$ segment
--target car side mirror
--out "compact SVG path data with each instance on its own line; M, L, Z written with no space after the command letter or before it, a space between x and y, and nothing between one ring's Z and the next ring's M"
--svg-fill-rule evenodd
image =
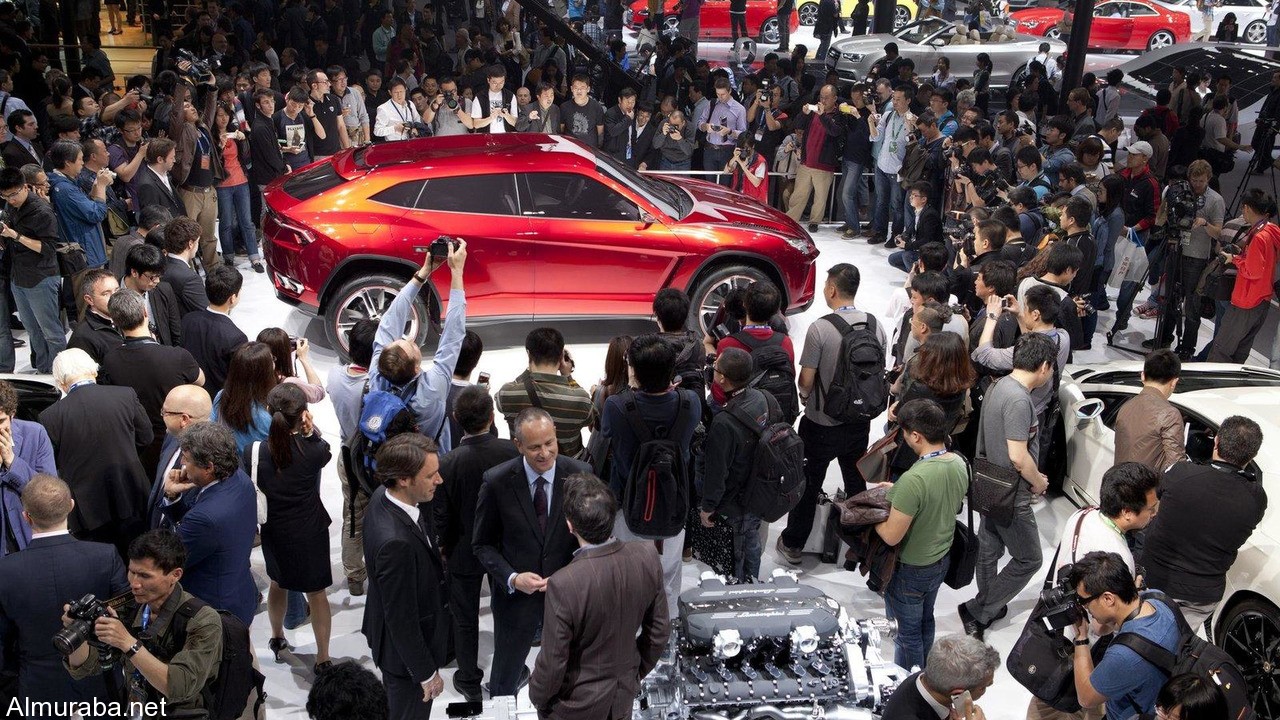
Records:
M640 218L636 226L636 230L647 230L652 225L658 222L656 217L649 213L646 212L641 214Z
M1091 422L1099 418L1104 410L1104 403L1098 399L1088 399L1075 406L1075 412L1078 428L1084 428Z

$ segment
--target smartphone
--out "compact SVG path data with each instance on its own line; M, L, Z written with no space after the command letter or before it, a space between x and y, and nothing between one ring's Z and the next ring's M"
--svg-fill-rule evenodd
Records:
M961 717L965 717L966 709L971 706L972 700L971 692L968 690L964 691L951 696L952 705L952 709L959 712Z
M1011 306L1011 297L1005 297L1001 299L1001 308L1005 310L1009 309Z
M480 372L478 378L478 385L485 386L490 386L490 374L487 372Z
M479 716L483 711L483 704L480 702L451 702L446 707L446 717L451 718L466 718Z

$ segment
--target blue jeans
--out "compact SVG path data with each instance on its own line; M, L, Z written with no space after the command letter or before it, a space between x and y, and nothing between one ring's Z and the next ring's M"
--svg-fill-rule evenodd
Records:
M221 249L224 256L235 254L235 232L238 231L247 253L252 260L260 260L261 256L258 247L251 209L249 183L243 183L237 186L216 188L219 208L219 232Z
M884 173L877 168L875 175L875 203L873 207L872 232L877 235L888 236L901 231L903 199L904 195L902 187L898 182L895 174ZM892 224L894 231L890 232Z
M906 273L910 273L912 265L914 266L919 256L917 251L899 250L892 253L888 259L888 262L891 266L901 270Z
M734 145L730 144L724 145L713 145L709 143L703 146L703 170L707 172L713 172L718 174L713 176L707 176L700 178L710 182L715 182L728 187L732 175L727 175L722 172L732 156Z
M658 170L662 171L689 171L691 168L691 160L686 160L678 162L671 161L664 157L660 158Z
M860 211L866 200L866 182L863 176L865 168L862 164L850 161L843 161L843 176L840 191L841 206L845 217L845 224L857 233L861 226Z
M945 555L939 561L927 566L898 565L884 593L887 618L898 620L898 633L895 639L895 663L908 670L914 667L923 667L935 636L934 605L949 564L949 557Z
M66 333L62 323L59 300L62 277L55 275L46 278L31 288L22 288L15 284L12 288L19 315L28 332L33 366L40 373L50 373L54 357L66 347Z
M1265 42L1268 47L1275 47L1280 46L1280 26L1268 25L1266 27L1266 37Z
M734 558L734 577L741 583L757 582L759 578L762 552L762 548L759 531L762 520L760 516L744 512L741 516L730 520L734 530L733 546Z
M307 605L305 593L294 591L287 591L287 607L283 625L288 629L293 629L301 625L307 617Z

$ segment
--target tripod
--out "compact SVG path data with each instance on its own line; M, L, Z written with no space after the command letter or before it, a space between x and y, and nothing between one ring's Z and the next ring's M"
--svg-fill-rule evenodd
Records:
M1164 290L1151 347L1147 348L1142 346L1136 347L1114 344L1108 346L1121 351L1138 355L1146 355L1165 346L1166 336L1175 348L1182 342L1183 327L1182 318L1182 299L1184 292L1182 280L1183 258L1183 244L1190 230L1177 225L1167 225L1165 230L1166 256L1164 266ZM1148 268L1148 275L1144 276L1140 288L1145 285L1150 273Z
M1239 210L1239 202L1252 177L1264 170L1269 171L1272 188L1272 198L1280 197L1280 183L1277 178L1276 167L1272 159L1270 151L1265 153L1255 152L1246 169L1244 175L1231 200L1227 205L1227 218L1235 217ZM1277 133L1277 128L1270 124L1265 127L1265 141L1262 145L1269 148L1274 146L1275 137Z

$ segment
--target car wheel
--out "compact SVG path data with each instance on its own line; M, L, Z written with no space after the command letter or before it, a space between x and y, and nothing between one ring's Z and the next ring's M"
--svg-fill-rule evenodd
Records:
M717 313L728 293L735 288L744 287L756 281L768 279L767 275L756 267L733 264L720 266L707 273L697 284L691 294L690 323L702 333L708 332Z
M1147 45L1147 51L1168 47L1174 44L1177 41L1172 32L1166 30L1156 31L1149 39Z
M1264 20L1255 20L1248 25L1245 29L1243 35L1245 42L1255 44L1261 44L1265 42L1266 38L1266 26Z
M1239 667L1248 685L1248 694L1259 717L1276 717L1280 712L1280 690L1272 679L1272 669L1280 663L1280 610L1264 600L1248 599L1234 606L1228 613L1221 626L1221 631L1216 638L1219 645L1229 654Z
M776 16L767 19L762 23L758 40L761 44L775 45L780 41L780 37L778 20Z
M894 13L894 29L897 30L909 24L912 20L911 11L906 5L896 5Z
M801 26L812 26L816 24L818 13L818 5L815 3L805 3L797 9L798 21Z
M663 33L673 37L679 35L679 18L673 15L666 15L664 18L664 28Z
M374 274L355 277L348 281L336 291L324 314L324 325L331 346L345 358L348 352L348 332L355 323L364 319L380 320L406 280L392 275ZM414 302L409 319L401 336L411 338L419 345L423 345L429 331L427 296L421 292Z
M1059 28L1055 26L1048 29L1044 36L1046 39L1055 40L1061 40L1062 36L1061 32Z
M1025 84L1028 74L1026 64L1022 64L1012 75L1009 80L1008 87L1020 87Z

